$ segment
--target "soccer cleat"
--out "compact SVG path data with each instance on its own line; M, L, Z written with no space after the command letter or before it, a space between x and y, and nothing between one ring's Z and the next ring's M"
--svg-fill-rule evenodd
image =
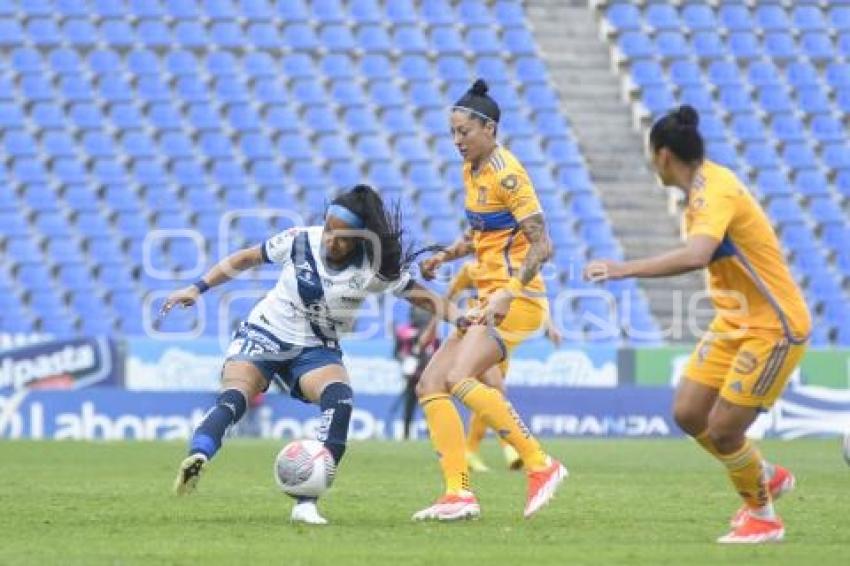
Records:
M515 471L522 469L523 465L523 461L515 449L511 446L507 444L503 446L503 454L508 468Z
M176 494L181 495L185 495L194 491L199 480L200 475L209 459L203 454L199 453L195 453L190 455L181 462L177 477L175 479L173 489Z
M472 471L477 472L489 472L490 470L486 464L481 457L479 453L475 452L466 452L466 458L467 464Z
M474 519L480 517L480 507L474 495L470 491L463 494L447 494L441 497L432 505L415 513L411 520L418 521L434 520L443 521L452 521L466 519Z
M549 464L545 469L538 471L527 471L528 484L527 497L524 513L524 518L529 518L549 502L553 498L556 491L559 486L568 475L567 469L557 460L550 457Z
M290 520L294 523L302 523L314 525L325 525L329 522L319 514L316 502L308 500L296 503L292 509Z
M780 542L784 537L784 527L782 522L778 517L772 520L759 519L748 512L741 524L726 535L718 538L717 542L723 544L757 544L769 542Z
M787 469L778 465L774 465L775 472L773 476L768 482L767 486L773 501L778 500L781 496L794 490L796 486L796 480L794 475ZM746 505L742 505L733 516L730 522L730 526L734 529L741 525L748 515L748 509Z

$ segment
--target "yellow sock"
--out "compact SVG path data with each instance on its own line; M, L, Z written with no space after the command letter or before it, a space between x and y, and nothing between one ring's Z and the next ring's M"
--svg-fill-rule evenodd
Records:
M706 430L693 438L708 452L715 457L719 459L721 458L720 454L717 451L714 444L711 440L707 430Z
M420 402L428 427L431 440L440 462L446 485L446 493L457 493L461 491L470 489L468 469L466 464L464 443L463 424L456 408L448 394L436 394L421 398Z
M468 426L468 430L466 442L467 451L474 453L478 452L482 441L486 434L487 428L487 424L481 416L473 412L470 416Z
M761 509L771 504L770 496L766 487L762 467L762 460L759 450L747 440L739 450L729 454L717 454L717 458L724 464L727 469L730 479L747 506L751 509Z
M499 391L483 384L472 378L465 378L452 388L451 393L472 411L477 414L501 437L517 450L527 469L532 470L544 468L547 464L547 457L537 440L533 437L511 405Z

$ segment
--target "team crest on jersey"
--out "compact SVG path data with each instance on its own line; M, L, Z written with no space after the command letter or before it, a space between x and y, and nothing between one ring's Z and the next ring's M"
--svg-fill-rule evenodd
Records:
M705 199L702 197L698 197L693 200L690 204L690 210L697 211L705 207L706 203Z
M365 278L360 275L354 275L349 279L348 285L351 290L360 290L364 288L365 284Z
M487 200L487 188L485 187L478 187L477 202L477 204L486 204Z
M509 174L502 178L500 182L501 186L508 191L512 191L516 189L519 185L519 180L516 174Z
M734 368L734 372L746 375L752 373L758 366L758 359L752 352L743 351L739 352L735 360Z

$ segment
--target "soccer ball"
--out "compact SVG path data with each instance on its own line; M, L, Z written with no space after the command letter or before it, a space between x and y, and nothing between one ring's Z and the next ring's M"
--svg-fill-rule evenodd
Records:
M336 468L333 457L323 444L315 440L296 440L286 445L277 456L274 468L274 476L277 483L283 492L293 497L318 497L331 487L335 476Z

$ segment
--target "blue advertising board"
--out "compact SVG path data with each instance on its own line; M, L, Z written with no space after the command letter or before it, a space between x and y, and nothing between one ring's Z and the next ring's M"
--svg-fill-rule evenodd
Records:
M215 393L191 392L134 392L116 388L91 388L62 392L23 389L0 394L0 438L62 439L85 440L103 439L112 440L130 439L159 440L186 439L215 399ZM509 394L516 408L534 433L543 437L568 436L668 436L680 434L668 416L672 390L664 388L568 389L517 387ZM317 408L279 394L270 394L246 419L242 429L262 438L313 437L321 421ZM350 434L352 440L401 438L402 422L391 411L397 395L356 395ZM414 422L414 437L427 438L424 420Z

